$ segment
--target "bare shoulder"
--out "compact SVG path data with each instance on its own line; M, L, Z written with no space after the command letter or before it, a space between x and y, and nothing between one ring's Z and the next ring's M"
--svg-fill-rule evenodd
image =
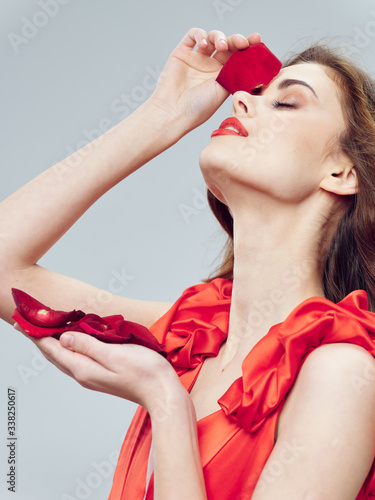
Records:
M369 363L373 366L375 366L375 359L366 349L358 345L349 343L339 342L337 343L324 344L316 348L308 355L304 364L305 369L310 366L316 366L317 368L321 365L327 365L327 369L329 367L340 369L344 369L346 368L355 369L359 364L361 368L364 363ZM374 381L375 379L375 372L374 374Z
M371 396L375 397L375 358L364 348L355 344L343 343L336 343L332 344L325 344L318 347L309 354L303 364L298 377L300 386L305 385L313 392L318 391L320 395L338 391L343 394L359 396L363 392L368 392L367 396Z
M307 357L301 369L300 374L307 380L312 379L317 386L321 383L329 382L339 384L343 390L349 381L348 390L358 387L355 382L362 378L365 383L362 387L368 387L370 390L375 388L375 358L364 348L355 344L343 343L335 343L333 344L324 344L313 350Z
M336 343L332 344L325 344L314 349L307 357L302 366L295 382L286 399L279 421L278 428L279 433L289 413L298 411L298 406L305 405L328 404L333 407L337 413L351 406L356 407L357 411L366 413L375 411L375 359L367 350L357 345L345 343Z
M352 500L357 496L372 466L375 454L375 361L371 354L360 346L344 343L322 345L313 350L306 358L292 387L287 396L279 418L276 443L261 476L260 486L255 489L254 500L265 500L271 497L275 500L309 498L323 500ZM272 471L272 464L279 460L283 465L283 473L272 481L268 480ZM285 458L285 445L294 450L293 458Z

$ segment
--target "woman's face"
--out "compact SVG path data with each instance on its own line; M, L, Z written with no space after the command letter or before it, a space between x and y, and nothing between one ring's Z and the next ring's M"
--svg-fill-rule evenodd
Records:
M334 148L335 140L345 128L345 124L339 99L339 89L320 64L304 63L282 69L275 79L267 86L263 87L259 95L252 95L243 91L236 92L233 96L233 107L232 116L241 122L232 121L231 125L237 128L243 126L242 134L218 135L214 134L209 144L200 154L200 165L208 187L219 199L230 207L243 196L248 199L250 190L290 203L300 202L318 190L323 177L328 174L332 175L336 167L337 157L332 154ZM223 128L232 129L225 124Z

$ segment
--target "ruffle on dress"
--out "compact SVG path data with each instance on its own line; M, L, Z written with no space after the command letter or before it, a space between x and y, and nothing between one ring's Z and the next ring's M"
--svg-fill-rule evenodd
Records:
M375 313L368 311L367 293L361 289L351 293L340 302L336 304L322 297L313 297L304 301L291 312L285 321L274 326L268 332L253 348L244 360L242 367L242 378L237 379L223 396L219 399L219 403L226 415L236 418L247 431L257 431L269 414L276 410L293 384L304 360L311 351L320 345L341 342L354 344L363 347L375 357ZM197 367L207 357L217 355L222 344L226 341L228 329L232 287L232 282L218 278L207 284L200 284L187 288L171 309L149 329L164 344L169 359L179 374Z
M375 358L375 313L368 311L368 300L366 291L357 290L346 296L343 300L336 304L322 297L313 297L306 300L296 307L283 322L273 326L269 331L252 349L244 360L242 366L242 377L238 378L218 401L221 408L226 416L237 421L246 430L251 433L258 431L269 416L279 409L293 385L305 359L311 351L322 345L341 342L357 345L365 349ZM205 357L217 355L222 344L226 341L228 329L232 287L232 281L217 278L209 283L195 285L186 289L171 309L149 329L164 344L169 358L179 375L195 368L201 364ZM375 468L374 464L363 488L364 495L357 498L375 498Z
M320 297L309 298L296 307L283 322L275 325L251 350L242 363L242 376L235 381L218 401L221 409L199 421L197 425L203 470L209 499L222 498L233 498L246 492L246 499L250 497L274 445L274 436L277 420L288 392L292 387L307 356L320 345L340 342L358 345L375 357L375 313L369 312L366 292L359 290L351 293L337 304ZM209 283L199 284L187 288L167 312L150 327L150 331L162 344L183 385L188 391L192 387L205 358L217 355L221 346L227 340L232 289L232 282L217 277ZM151 437L150 422L144 409L139 408L129 430L120 455L110 499L115 500L126 498L144 498L147 467ZM375 499L375 461L356 499L365 500ZM153 499L153 476L146 494L146 500Z

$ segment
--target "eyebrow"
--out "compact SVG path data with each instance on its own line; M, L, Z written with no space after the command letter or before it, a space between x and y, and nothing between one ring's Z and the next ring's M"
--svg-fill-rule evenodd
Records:
M284 79L278 86L278 90L284 89L289 87L293 85L302 85L308 88L313 92L314 96L318 99L318 97L316 93L312 87L306 82L301 80L293 79Z

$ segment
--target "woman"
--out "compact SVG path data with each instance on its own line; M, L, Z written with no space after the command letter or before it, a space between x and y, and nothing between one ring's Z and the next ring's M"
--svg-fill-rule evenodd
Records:
M114 296L109 304L99 304L95 313L105 315L122 313L126 319L146 325L165 344L173 365L153 351L137 345L109 345L77 332L65 332L59 339L47 338L33 341L50 361L85 387L122 397L140 405L121 451L110 499L138 498L175 499L365 499L375 495L373 462L375 454L374 314L367 310L365 291L350 293L360 287L368 291L373 305L372 265L373 167L375 137L373 89L362 74L324 51L314 50L291 62L257 96L240 91L233 95L233 119L216 132L200 157L201 169L210 192L211 205L230 237L226 260L216 278L187 289L175 304L137 301ZM227 37L222 32L192 28L172 53L152 97L121 123L92 143L89 155L81 157L79 151L57 166L66 170L63 183L56 181L56 167L52 167L0 204L0 232L9 234L1 259L2 288L0 306L1 317L12 324L14 306L9 289L15 285L57 310L84 309L89 298L97 294L98 289L38 267L37 261L101 195L210 117L229 95L214 79L233 51L261 41L259 35ZM81 187L80 196L65 202L77 182ZM234 134L222 133L223 128L232 129ZM348 237L352 253L344 245Z

